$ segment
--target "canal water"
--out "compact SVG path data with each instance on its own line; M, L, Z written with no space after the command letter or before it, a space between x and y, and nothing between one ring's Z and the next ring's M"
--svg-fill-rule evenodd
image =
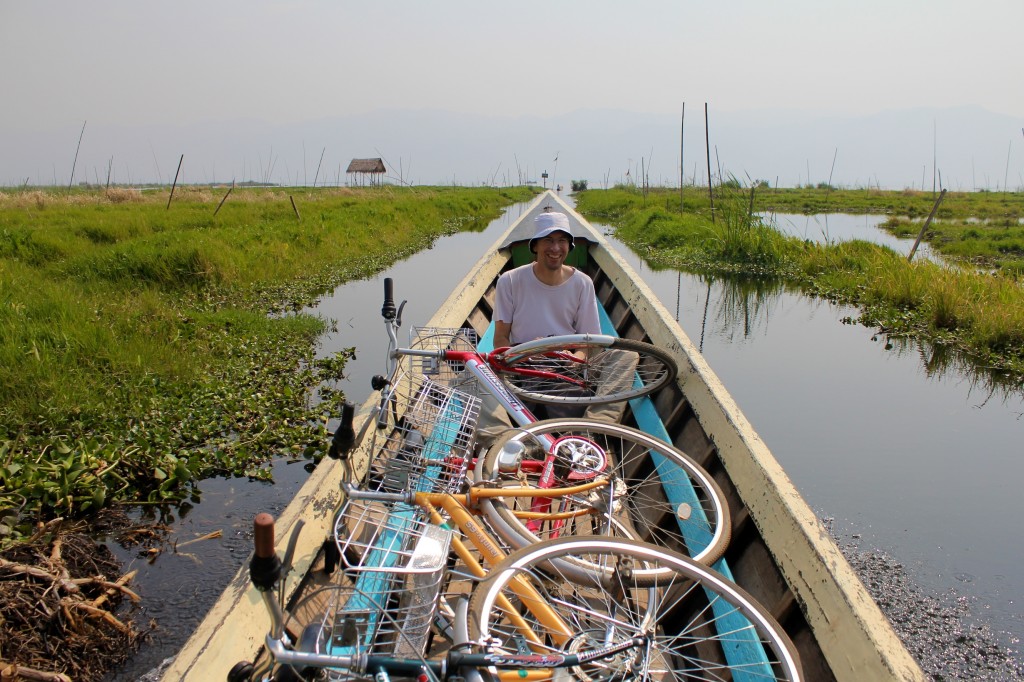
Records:
M832 524L841 539L856 538L862 548L883 550L899 560L925 593L946 602L958 594L970 600L970 618L993 629L1008 646L1024 631L1024 546L1018 524L1024 513L1024 497L1017 491L1024 474L1020 437L1024 429L1024 402L1020 388L1006 388L997 377L979 373L931 348L892 341L870 329L842 321L857 316L857 309L803 296L779 286L757 286L650 268L612 237L618 248L678 320L813 509ZM140 572L134 584L144 598L140 622L154 621L158 627L133 661L107 678L109 682L133 681L174 655L251 552L251 520L258 511L281 511L308 475L302 462L281 461L274 467L275 484L227 478L203 481L201 502L165 518L179 544L154 558L113 546L119 556ZM407 300L402 329L424 324L484 251L522 214L528 204L515 205L482 232L452 235L373 278L345 284L308 311L336 321L337 330L321 339L322 356L350 346L357 349L341 387L359 405L370 395L370 376L385 372L386 339L380 313L384 277L394 278L396 300ZM896 239L877 228L877 217L831 215L823 217L772 216L779 228L815 242L867 238L908 254L912 241ZM217 531L222 537L181 546L185 541Z

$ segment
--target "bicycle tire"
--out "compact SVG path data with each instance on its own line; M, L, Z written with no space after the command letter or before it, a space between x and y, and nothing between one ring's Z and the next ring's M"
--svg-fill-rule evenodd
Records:
M565 538L543 542L517 551L495 566L472 593L468 614L470 639L492 652L516 652L526 639L509 621L508 612L499 607L498 594L508 598L516 611L531 627L531 649L537 654L582 653L639 636L646 644L612 658L598 660L568 671L572 678L581 680L660 679L712 680L737 679L763 679L793 682L803 679L797 652L785 631L751 595L710 568L678 553L633 540ZM586 585L577 584L558 573L559 558L585 554L608 568ZM538 607L528 608L509 586L513 578L529 580L560 619L559 627L542 625ZM655 586L638 584L632 577L633 573L658 566L662 577Z
M499 356L498 372L510 390L524 400L548 404L595 405L622 401L647 395L661 388L676 378L679 369L671 355L650 343L604 335L565 335L536 340L511 347ZM584 352L586 360L571 361L558 351ZM630 382L630 368L633 358L634 353L636 362Z
M686 553L701 563L711 564L723 555L731 537L731 516L723 492L715 480L694 460L674 446L637 429L623 425L583 418L542 420L501 434L476 464L475 479L512 485L537 484L541 474L536 465L529 469L521 463L514 471L502 471L501 454L507 442L519 441L535 463L547 454L540 437L556 439L566 434L582 435L606 455L600 471L588 470L589 461L579 465L578 452L567 452L556 444L555 486L575 485L585 479L603 475L611 476L616 510L612 516L621 523L611 528L611 534L641 540ZM532 498L499 498L478 499L494 531L515 549L559 535L581 535L604 534L592 516L579 517L571 526L523 520L523 512L533 504ZM609 504L602 496L563 501L568 509L582 509L590 505Z

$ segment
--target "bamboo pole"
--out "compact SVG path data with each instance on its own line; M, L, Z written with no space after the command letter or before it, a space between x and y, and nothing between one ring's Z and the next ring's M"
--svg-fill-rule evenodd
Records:
M715 216L713 198L712 179L710 161L710 148L709 137L708 114L708 106L705 102L705 121L706 143L706 150L708 177L709 195L712 224L715 222Z
M1009 191L1008 188L1008 173L1010 165L1011 154L1012 146L1012 140L1010 140L1008 146L1006 169L1004 175L1004 180L1003 191L1005 192Z
M938 196L928 217L922 227L908 256L908 262L910 262L915 254L918 247L937 210L947 191L944 187Z
M679 166L680 170L680 214L682 214L684 209L683 204L684 167L684 157L683 153L684 149L685 111L685 101L682 106L681 119L680 146L680 162Z
M317 170L315 174L313 186L315 188L317 184L319 174L322 163L323 157L327 148L325 146L322 150L321 156L318 165Z
M166 209L169 209L175 190L183 160L183 153L179 160L179 162L175 176L170 193Z
M83 121L83 125L77 145L72 168L71 172L71 176L69 180L68 192L70 193L72 187L74 174L78 156L79 155L80 147L87 121Z
M830 172L826 189L825 200L824 199L826 206L827 204L828 197L831 190L831 184L834 172L835 165L838 153L838 147L836 147Z

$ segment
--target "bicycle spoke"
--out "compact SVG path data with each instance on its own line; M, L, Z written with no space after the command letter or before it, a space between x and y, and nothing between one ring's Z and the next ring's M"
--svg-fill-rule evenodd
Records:
M592 540L576 538L543 542L512 554L479 585L470 602L470 635L500 651L514 646L521 634L508 619L508 611L497 606L497 595L506 594L514 577L544 586L545 605L526 605L513 601L521 617L549 646L562 653L581 653L638 636L646 642L646 647L628 649L612 658L600 660L568 671L575 678L590 680L642 679L659 680L799 680L800 674L796 653L784 632L749 595L708 568L681 555L639 542L607 538ZM587 556L589 561L619 568L600 579L582 585L558 570L567 556ZM639 570L660 568L663 577L654 585L638 585L628 564ZM574 636L561 639L551 633L546 623L553 618L568 625Z
M686 553L700 561L711 563L722 555L730 537L731 523L724 497L713 478L677 448L631 427L581 418L540 421L500 437L476 464L476 479L514 485L525 483L537 487L561 487L601 477L609 478L609 485L580 496L561 499L558 506L545 507L530 497L483 499L479 501L495 531L516 548L541 540L572 535L608 535L638 539ZM523 443L525 453L518 464L500 461L506 443ZM549 453L540 444L544 436L555 443ZM555 518L554 511L577 513L569 519ZM545 478L545 467L555 475Z

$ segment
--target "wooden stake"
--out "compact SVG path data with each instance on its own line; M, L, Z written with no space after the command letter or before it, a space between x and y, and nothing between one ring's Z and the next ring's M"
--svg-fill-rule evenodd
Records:
M683 153L684 149L685 111L685 101L682 106L681 119L680 148L680 214L683 214L683 196L684 174L684 167L683 163L684 159ZM678 319L678 310L677 312L677 321Z
M296 216L297 220L301 221L301 217L294 201L293 197L289 194L289 198L294 212Z
M929 215L921 229L908 256L908 262L911 261L925 233L937 211L937 210L945 195L947 190L944 187L941 191Z
M229 189L220 202L213 215L216 216L219 211L230 194L233 190L235 186L235 180L233 179L231 187Z
M70 193L72 187L74 174L77 163L77 158L79 154L80 147L84 132L87 121L85 121L82 128L76 149L71 173L71 177L69 180L68 192Z
M711 173L710 158L709 128L708 123L708 106L705 102L705 119L706 141L707 170L708 174L709 194L711 217L713 225L715 221L715 216L713 200L712 177Z
M179 160L179 162L175 176L170 193L166 209L169 209L175 190L183 160L183 153Z

